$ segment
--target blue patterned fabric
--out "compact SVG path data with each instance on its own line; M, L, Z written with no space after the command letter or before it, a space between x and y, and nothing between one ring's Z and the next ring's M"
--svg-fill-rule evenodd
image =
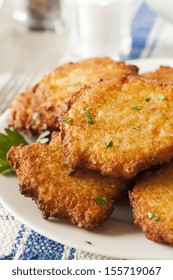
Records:
M33 231L33 230L22 224L5 210L1 204L0 206L0 259L4 259L37 260L61 260L66 259L70 260L77 259L109 259L109 258L88 253L69 247L48 239ZM172 46L173 40L169 31L171 27L166 22L163 26L163 20L158 17L147 5L144 1L138 0L133 0L134 10L131 26L132 45L132 49L127 59L134 59L142 57L173 55L173 50L168 45ZM167 34L169 32L169 42Z
M132 48L132 49L127 59L135 59L139 58L143 49L145 48L147 40L154 23L156 19L156 15L148 6L145 2L142 2L133 19L131 25Z

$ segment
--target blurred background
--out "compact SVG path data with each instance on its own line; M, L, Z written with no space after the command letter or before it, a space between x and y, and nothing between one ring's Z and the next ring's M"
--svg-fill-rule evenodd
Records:
M117 60L124 60L154 57L173 57L173 0L167 0L100 0L0 0L0 97L0 103L6 99L2 98L11 92L3 107L8 103L14 94L32 84L40 78L43 73L47 73L59 65L67 61L73 61L87 57L106 55ZM13 86L17 79L14 79L14 72L16 76L23 76L18 86Z
M34 69L34 71L47 72L61 63L68 60L75 60L82 57L104 55L109 55L117 59L134 59L136 58L173 56L173 26L169 20L171 19L161 7L159 12L157 5L159 2L163 2L169 13L173 11L170 6L171 2L166 4L167 1L157 0L147 1L153 6L149 6L147 2L140 0L54 0L0 0L0 72L11 71L15 71L18 67L25 69Z

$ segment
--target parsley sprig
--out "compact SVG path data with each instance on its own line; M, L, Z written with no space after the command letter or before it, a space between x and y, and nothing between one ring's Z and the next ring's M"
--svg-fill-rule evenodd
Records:
M156 221L159 220L159 216L157 215L152 214L154 213L148 212L147 211L148 218L154 220L152 221Z
M132 110L141 110L141 106L136 106L132 108L130 109Z
M146 98L145 101L149 103L151 99L152 98Z
M49 140L50 139L46 136L50 135L50 131L46 131L44 132L37 138L36 142L39 142L43 144L48 142Z
M99 197L95 197L94 199L98 205L100 205L102 207L106 206L107 203L106 202L103 198Z
M15 129L13 130L6 128L5 129L6 134L0 133L0 173L5 174L13 174L14 172L6 158L6 155L9 150L12 146L18 146L21 144L27 145L28 144L22 135L16 130Z
M161 101L166 98L162 95L159 95L158 98L159 101Z
M113 145L113 141L109 141L106 146L106 148L112 147Z
M69 123L73 120L72 119L71 117L67 117L63 119L63 122L69 124L71 124Z
M85 108L83 109L85 113L86 111L87 119L88 123L93 124L94 122L92 115L88 108Z

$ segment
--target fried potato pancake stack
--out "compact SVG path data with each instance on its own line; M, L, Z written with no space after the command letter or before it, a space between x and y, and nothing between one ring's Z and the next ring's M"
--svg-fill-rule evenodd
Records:
M18 176L20 192L24 195L33 199L42 213L43 218L47 219L50 217L67 220L81 228L91 230L98 227L111 216L116 201L123 192L127 192L127 180L134 178L131 182L134 186L129 195L135 221L135 224L141 228L149 239L173 245L173 169L173 109L173 68L162 66L155 71L137 75L138 67L120 62L116 62L108 58L92 58L73 63L68 63L61 66L40 81L37 85L16 97L12 103L10 116L8 122L9 126L31 134L38 134L45 130L55 131L60 129L61 133L53 132L50 144L35 143L27 146L12 147L8 153L8 160ZM165 163L155 171L151 169L136 178L134 177L140 172L162 163Z
M20 192L27 197L31 197L36 202L38 207L42 212L43 218L48 219L46 218L52 217L67 220L81 228L89 229L90 230L99 227L103 222L109 218L113 210L115 201L126 187L125 181L121 179L104 176L102 176L98 173L86 170L80 170L73 176L68 176L67 168L64 164L64 158L61 151L60 136L55 133L49 145L45 144L37 143L25 146L12 147L8 153L8 160L16 172L19 179Z
M157 242L166 243L173 245L173 160L169 163L164 165L154 172L149 172L143 176L143 177L135 186L130 194L130 200L136 225L140 227L146 234L147 238Z
M62 142L64 154L66 158L66 163L72 172L79 167L83 166L89 169L100 170L102 174L114 176L121 176L127 179L132 178L141 171L149 168L150 166L169 161L173 155L173 124L172 120L173 114L173 86L164 84L136 76L130 76L126 78L117 78L107 81L99 82L90 88L82 89L78 97L76 102L69 103L69 109L66 113L66 117L71 118L69 123L62 123Z
M8 122L9 127L15 128L18 130L24 131L34 135L38 134L47 129L52 130L58 130L59 127L58 118L64 108L64 102L66 98L70 97L73 93L78 91L85 85L89 85L96 82L101 79L110 79L116 76L123 75L127 76L128 75L138 73L138 67L131 65L127 65L123 62L117 62L105 57L101 58L95 58L83 60L75 63L68 63L61 66L56 69L51 73L43 78L36 86L28 90L20 96L20 95L15 98L11 105L11 113ZM37 119L33 118L37 113Z

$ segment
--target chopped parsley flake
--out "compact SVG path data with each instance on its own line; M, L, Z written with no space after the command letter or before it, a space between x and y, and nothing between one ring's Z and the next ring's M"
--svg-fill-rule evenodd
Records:
M111 142L108 142L106 148L112 147L113 145L113 141L109 141Z
M132 108L130 109L132 110L141 110L141 106L136 106Z
M76 86L80 84L80 82L76 82L76 83L71 84L71 86Z
M139 128L139 126L137 126L133 127L134 130L138 130Z
M147 212L147 214L150 220L151 218L153 221L157 221L159 218L159 216L157 215L152 214L151 212Z
M106 206L106 201L100 197L96 197L94 198L96 202L96 203L100 205L102 207Z
M146 98L145 101L149 103L151 99L152 98Z
M39 142L43 144L48 142L49 140L50 139L46 136L50 135L50 131L46 131L44 132L37 138L36 142Z
M86 112L88 123L93 124L94 122L93 117L92 119L92 115L88 108L84 108L85 113Z
M48 126L47 123L44 123L42 126L43 131L44 130L47 130Z
M162 101L165 97L163 95L159 95L158 98L159 101Z
M88 241L85 242L89 244L92 245L92 242Z
M64 122L69 124L71 122L72 118L71 117L67 117L63 119L63 123Z
M40 118L40 114L37 112L35 112L32 117L33 120L38 120L36 119Z

